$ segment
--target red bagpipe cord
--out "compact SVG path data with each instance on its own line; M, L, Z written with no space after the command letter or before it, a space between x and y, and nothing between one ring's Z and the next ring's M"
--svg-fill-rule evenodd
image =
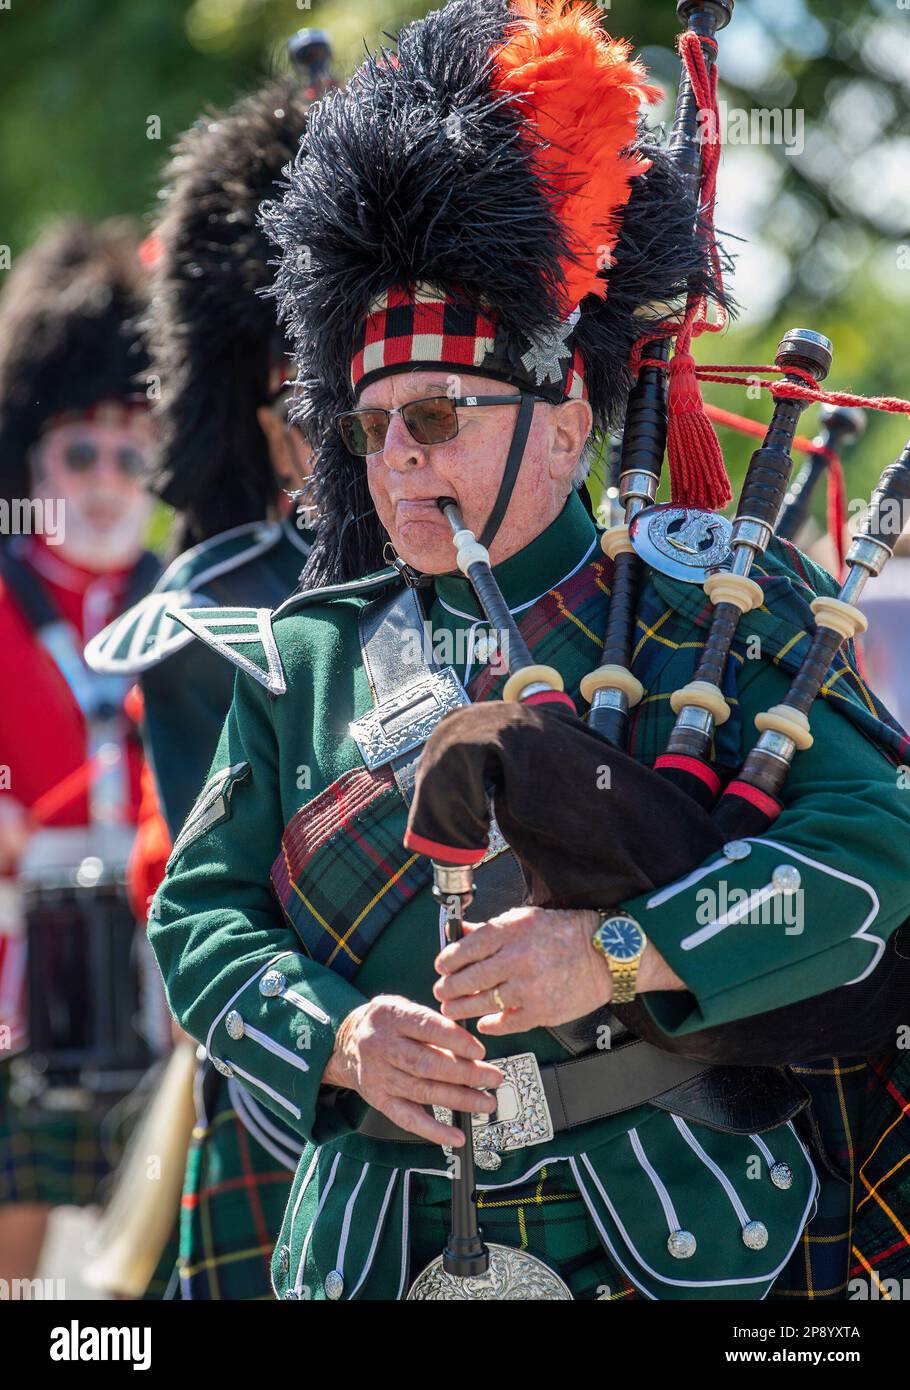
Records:
M704 332L720 332L727 324L727 314L722 304L717 304L717 321L709 321L707 295L689 295L681 326L664 325L663 329L641 336L633 346L629 365L634 379L637 374L644 345L662 336L675 336L675 351L669 363L667 452L672 500L708 510L721 510L733 497L720 445L706 414L691 351L691 340ZM705 245L716 285L722 290L722 273L714 229L714 213L720 153L720 135L717 96L717 69L713 64L709 72L702 47L705 42L716 48L713 40L702 40L688 31L678 36L678 49L690 81L700 114L709 113L701 124L702 159L697 203L700 211L698 235Z

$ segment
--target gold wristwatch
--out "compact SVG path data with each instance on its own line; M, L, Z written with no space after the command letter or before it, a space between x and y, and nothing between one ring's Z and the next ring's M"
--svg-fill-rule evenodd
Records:
M612 912L600 913L600 921L592 937L593 947L607 960L613 980L613 993L611 1002L619 1004L631 1003L635 999L638 968L647 943L647 937L637 921L627 914Z

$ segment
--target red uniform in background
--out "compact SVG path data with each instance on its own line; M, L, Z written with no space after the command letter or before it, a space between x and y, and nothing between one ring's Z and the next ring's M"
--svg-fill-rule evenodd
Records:
M172 840L160 806L151 767L144 763L141 776L141 792L136 836L127 868L127 889L132 910L140 923L145 921L151 900L164 877L167 862L172 849ZM141 723L143 701L140 689L137 685L131 692L125 708L137 726Z
M86 721L67 680L39 638L8 585L0 577L0 649L3 653L4 677L0 683L0 798L10 797L34 814L37 826L80 827L89 823ZM16 559L40 586L53 611L73 629L76 651L122 609L128 600L134 570L116 570L98 574L67 561L41 537L31 536L20 542ZM24 1041L22 1002L24 940L16 933L13 880L7 875L0 882L0 913L6 912L6 931L0 921L0 1024L11 1027L11 1051ZM129 734L121 751L126 778L124 814L131 824L136 822L140 794L141 750L137 739Z

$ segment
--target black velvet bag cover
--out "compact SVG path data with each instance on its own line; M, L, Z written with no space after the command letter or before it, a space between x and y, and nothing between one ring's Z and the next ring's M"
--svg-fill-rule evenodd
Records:
M458 710L444 718L429 739L420 758L406 841L409 847L439 846L436 858L445 859L444 847L450 848L455 863L486 852L492 812L531 883L531 899L538 906L606 908L677 879L722 846L724 838L708 816L680 790L611 745L560 704L529 706L491 701Z
M443 719L427 742L420 760L405 842L448 862L478 862L486 849L492 814L522 865L530 885L530 902L546 908L609 908L682 877L722 847L726 837L710 816L675 786L602 739L563 706L490 702L461 709ZM878 965L864 981L758 1015L674 1038L661 1031L641 1001L611 1008L626 1028L663 1050L715 1064L777 1066L835 1056L868 1055L893 1042L897 1025L910 1015L910 923L890 939Z

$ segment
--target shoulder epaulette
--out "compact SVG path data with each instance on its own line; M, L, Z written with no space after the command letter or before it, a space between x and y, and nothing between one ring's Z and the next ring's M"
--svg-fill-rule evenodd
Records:
M303 608L339 598L372 595L400 581L397 572L390 568L359 580L295 593L274 610L245 607L174 607L168 616L184 626L188 632L252 677L274 695L283 695L287 690L286 678L272 627L275 621Z
M209 538L184 552L169 565L151 592L112 622L86 645L84 656L91 669L102 673L126 676L143 674L193 641L193 633L172 616L174 610L212 608L216 602L205 593L205 585L265 554L279 543L284 531L280 523L261 520L235 527Z
M194 636L172 616L171 610L190 605L197 609L215 604L203 594L185 590L154 590L109 624L86 645L83 656L87 664L95 672L125 676L138 675L152 668L187 645Z
M291 594L272 614L273 621L303 607L337 598L355 597L361 594L372 595L384 588L400 582L400 576L394 568L390 567L368 576L341 584L308 589Z
M167 567L156 586L156 591L192 589L197 592L214 579L232 571L274 548L280 542L283 532L282 523L261 520L241 525L219 533L186 550Z
M272 613L268 608L233 607L178 608L169 615L184 626L189 633L252 677L274 695L284 694L287 688L285 675L271 625Z

